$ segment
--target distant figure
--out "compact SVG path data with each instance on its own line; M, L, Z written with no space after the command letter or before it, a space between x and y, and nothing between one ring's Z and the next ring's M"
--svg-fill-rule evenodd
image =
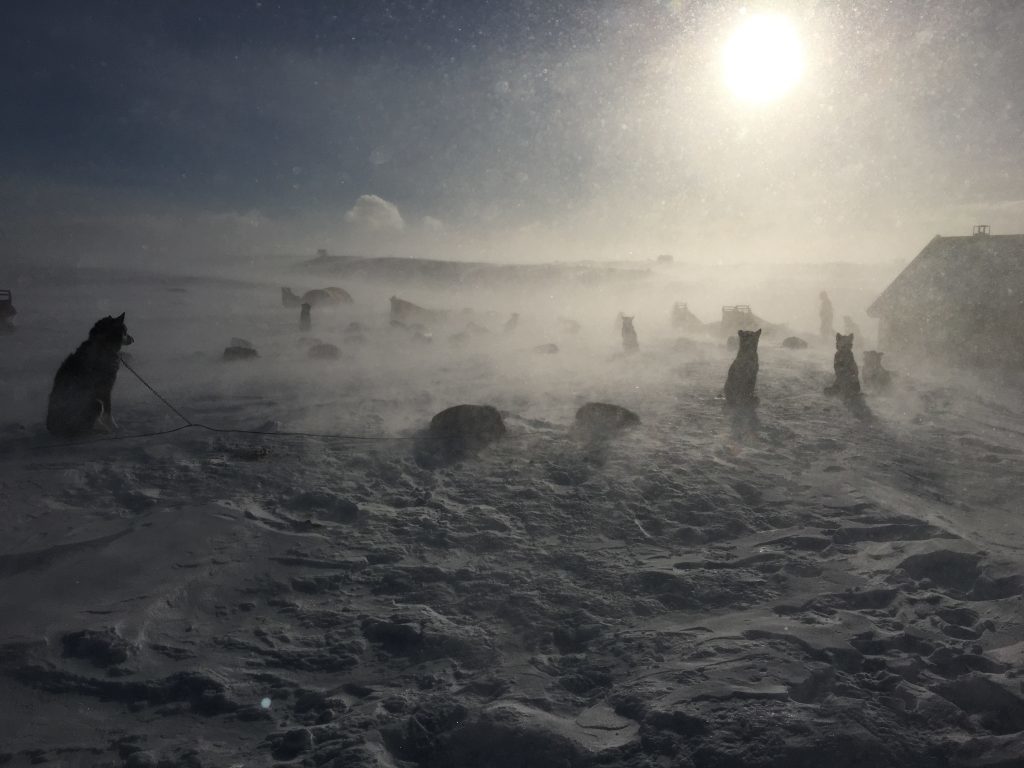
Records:
M820 317L820 334L823 341L829 340L834 332L833 322L834 316L832 304L826 292L822 291L819 296L820 300L819 319Z
M836 351L834 358L834 365L835 381L824 389L825 394L831 396L839 396L846 400L858 397L861 393L858 368L852 351L854 336L835 333Z
M882 352L874 351L864 351L864 385L865 389L881 392L887 391L890 387L892 382L892 373L882 366Z
M308 303L302 303L300 312L299 327L301 331L307 331L311 329L311 305Z
M738 330L738 349L736 357L729 369L724 389L724 393L727 407L738 408L753 408L759 404L759 399L756 395L756 382L759 365L757 348L762 329L755 331Z
M128 334L123 313L117 317L108 316L97 321L89 332L88 339L80 344L76 351L66 358L56 373L49 397L46 426L50 433L57 436L70 437L86 433L96 429L108 432L118 428L112 414L112 392L120 365L119 353L122 347L133 343L133 338Z
M512 313L509 318L506 322L504 326L504 332L509 333L515 330L518 325L519 319L519 313Z
M624 351L628 354L638 351L639 347L637 335L633 325L634 316L626 316L622 315L622 329L621 333Z

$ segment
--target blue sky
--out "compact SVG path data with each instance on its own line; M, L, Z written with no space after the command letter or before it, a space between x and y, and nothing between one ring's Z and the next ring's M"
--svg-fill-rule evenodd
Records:
M954 235L976 218L993 219L995 229L1024 228L1024 191L1014 169L1024 157L1024 105L1017 96L1024 65L1024 8L1015 2L829 3L741 3L668 1L356 0L352 2L112 2L16 2L7 4L0 39L0 94L7 114L0 122L0 224L22 244L73 221L83 243L118 228L136 231L169 219L216 237L210 248L254 247L238 234L237 221L259 221L257 242L278 248L304 248L316 242L371 251L477 249L490 237L527 257L570 249L607 255L694 250L693 232L713 240L716 249L787 246L786 234L800 228L806 258L857 233L895 251L938 231ZM728 31L746 13L765 8L789 14L806 40L809 74L790 98L765 110L731 104L717 77L716 56ZM363 196L374 196L401 211L405 237L353 237L351 210ZM449 239L428 245L423 218L432 234L443 228ZM173 240L166 225L145 236Z

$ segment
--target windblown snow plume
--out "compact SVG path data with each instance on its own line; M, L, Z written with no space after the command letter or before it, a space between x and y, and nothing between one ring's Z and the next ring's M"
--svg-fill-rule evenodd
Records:
M405 227L405 222L397 206L376 195L366 194L359 197L352 209L347 212L344 217L346 222L373 230L387 230L402 231Z

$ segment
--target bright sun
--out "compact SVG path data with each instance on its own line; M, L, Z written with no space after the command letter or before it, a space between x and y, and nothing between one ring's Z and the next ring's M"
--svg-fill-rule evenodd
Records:
M798 35L791 21L780 15L757 14L746 19L727 41L723 56L725 84L737 98L748 103L763 104L778 100L798 84L804 69L804 52Z

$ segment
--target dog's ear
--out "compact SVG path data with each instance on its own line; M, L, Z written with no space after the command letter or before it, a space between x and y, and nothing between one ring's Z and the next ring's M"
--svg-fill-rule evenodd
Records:
M121 312L123 313L115 319L119 321L119 322L123 322L125 318L125 312Z

